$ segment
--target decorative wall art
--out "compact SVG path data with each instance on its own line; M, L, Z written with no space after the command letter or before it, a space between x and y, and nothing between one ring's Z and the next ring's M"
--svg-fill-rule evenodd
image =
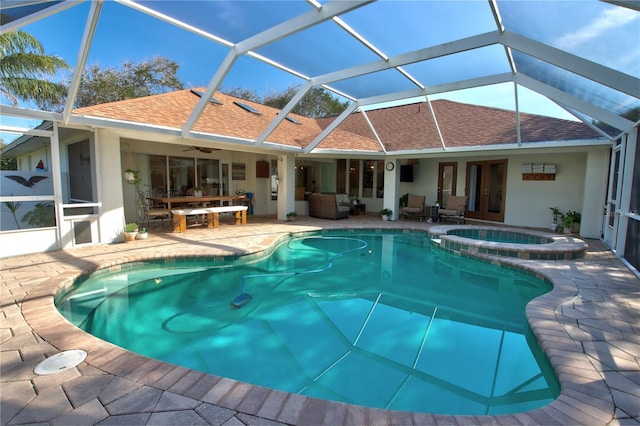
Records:
M246 178L246 171L245 164L243 163L232 163L232 180L245 180Z

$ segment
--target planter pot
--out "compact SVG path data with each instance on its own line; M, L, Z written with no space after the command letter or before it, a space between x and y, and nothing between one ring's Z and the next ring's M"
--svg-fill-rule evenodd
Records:
M555 232L557 230L558 226L556 223L554 223L550 225L550 229Z
M133 241L135 240L138 233L139 232L136 231L132 232L124 232L124 237L125 241Z
M148 232L144 232L146 233L137 233L137 236L136 234L135 239L139 240L143 240L148 238Z
M135 177L134 173L130 172L125 172L125 181L126 179L129 183L133 183L135 181Z
M382 220L387 221L389 220L389 216L385 215L381 216L382 218Z

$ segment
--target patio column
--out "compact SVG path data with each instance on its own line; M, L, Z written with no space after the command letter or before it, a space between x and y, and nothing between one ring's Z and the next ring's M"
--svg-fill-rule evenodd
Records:
M391 217L392 220L397 220L399 212L398 211L399 207L398 203L399 183L398 172L399 174L399 163L396 158L386 158L385 161L384 184L384 190L383 207L392 210L393 214Z
M606 200L607 189L606 186L609 157L609 149L605 146L604 148L590 150L587 154L583 192L583 201L581 213L580 237L599 239L602 233L603 211L603 200Z
M100 242L107 243L122 239L122 232L124 225L123 187L122 183L124 178L121 164L120 137L114 132L104 129L97 129L95 133L97 160L97 188L99 200L101 204L99 222Z
M295 156L292 154L285 154L283 155L278 155L278 189L277 212L277 220L287 220L287 213L295 211Z

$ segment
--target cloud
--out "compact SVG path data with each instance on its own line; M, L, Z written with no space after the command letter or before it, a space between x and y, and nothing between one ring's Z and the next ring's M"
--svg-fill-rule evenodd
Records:
M579 46L589 42L602 36L611 31L620 31L620 27L640 18L640 15L625 8L620 7L606 10L601 15L587 25L573 32L565 34L558 39L556 46L563 49L572 50Z

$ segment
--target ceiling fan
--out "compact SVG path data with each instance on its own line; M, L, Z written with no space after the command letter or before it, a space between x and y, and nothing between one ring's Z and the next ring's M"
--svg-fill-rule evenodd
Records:
M191 151L196 150L203 153L210 153L220 149L201 147L193 146L188 149L182 151Z

